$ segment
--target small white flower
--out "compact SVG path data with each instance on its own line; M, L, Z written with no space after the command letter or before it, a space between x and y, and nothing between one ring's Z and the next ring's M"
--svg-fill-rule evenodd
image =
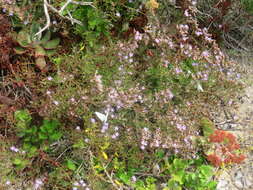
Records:
M59 105L59 102L54 100L53 102L55 105Z
M41 179L36 179L35 183L39 185L42 185L43 183Z
M11 149L10 150L14 152L19 152L19 149L13 146L9 148Z
M49 76L46 78L50 81L54 79L50 76Z
M197 31L194 33L198 36L202 35L203 33L201 31Z
M134 182L138 181L137 180L136 176L132 176L131 180Z
M185 10L184 15L184 16L188 17L191 16L189 12L189 10Z
M207 36L205 36L205 40L209 42L212 42L213 41L212 38L211 38Z
M79 182L81 185L81 186L85 187L86 186L86 182L85 184L84 180L80 180Z
M116 14L117 17L120 17L121 15L118 11Z
M203 51L202 54L203 57L208 57L209 56L209 52L207 51Z
M110 137L112 137L112 139L116 139L118 137L114 134Z
M76 130L80 131L81 129L79 125L78 127L77 125Z
M73 185L75 186L79 186L79 183L78 182L74 182Z
M41 185L42 187L43 183L41 179L37 179L35 180L34 189L36 189L40 188Z
M116 131L120 130L119 129L119 127L117 126L113 129Z
M90 119L91 123L95 123L97 121L93 118Z
M155 42L158 43L161 41L159 39L155 39Z
M10 185L12 183L9 181L10 180L6 181L6 185Z
M143 150L145 149L145 146L142 145L140 148Z

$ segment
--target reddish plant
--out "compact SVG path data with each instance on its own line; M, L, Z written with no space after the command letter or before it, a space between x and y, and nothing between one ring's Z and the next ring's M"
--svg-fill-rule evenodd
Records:
M236 141L236 137L231 133L221 130L215 130L214 133L209 136L209 141L213 143L221 143L223 142L236 149L238 149L238 145L239 146Z
M231 163L235 163L239 164L243 162L245 159L246 158L245 155L240 154L242 155L230 154L229 154L225 160L224 159L224 163L228 164Z
M209 141L215 143L220 143L224 141L224 135L225 137L224 132L224 131L219 130L215 130L213 135L212 133L209 137Z
M240 154L240 156L232 152L240 148L240 145L237 143L236 138L233 134L222 130L215 130L214 133L209 136L209 142L213 143L217 143L215 147L215 152L219 152L219 155L212 153L214 154L207 155L207 160L212 164L217 167L222 165L223 164L228 164L235 163L240 164L246 158L245 155Z
M215 154L211 154L207 156L207 160L213 165L217 167L218 167L222 165L222 161L220 157Z
M226 138L229 142L229 144L238 144L236 142L236 138L232 133L226 132L225 136L225 140Z
M240 148L240 145L237 143L233 143L235 144L228 144L227 147L229 151L231 151L236 150Z

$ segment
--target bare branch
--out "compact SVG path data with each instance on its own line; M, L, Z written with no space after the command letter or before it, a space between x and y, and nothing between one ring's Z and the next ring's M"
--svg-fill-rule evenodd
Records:
M48 14L47 0L44 0L44 11L46 18L46 24L40 31L35 34L35 36L39 35L40 34L48 28L49 28L51 23L49 13Z
M64 10L72 1L73 0L67 0L67 1L61 8L59 12L60 16Z
M87 7L87 5L91 6L96 9L96 8L93 4L93 2L83 2L73 1L70 3L80 5L86 5Z

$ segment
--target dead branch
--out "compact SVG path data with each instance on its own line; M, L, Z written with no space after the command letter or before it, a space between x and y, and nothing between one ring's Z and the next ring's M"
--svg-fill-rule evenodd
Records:
M71 12L68 12L68 16L63 16L62 14L63 12L70 3L85 6L93 6L91 7L96 8L93 4L93 2L79 2L71 0L67 0L65 4L58 10L51 5L49 4L47 0L44 0L44 4L43 5L44 9L44 13L46 17L46 24L40 31L35 34L36 36L41 34L41 33L49 28L51 24L51 22L49 14L48 9L52 10L53 12L57 14L61 17L68 20L73 24L83 25L82 22L76 19L74 19L70 13Z

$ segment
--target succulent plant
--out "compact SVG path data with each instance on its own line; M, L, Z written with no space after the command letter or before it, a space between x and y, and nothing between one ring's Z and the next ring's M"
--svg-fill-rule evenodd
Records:
M56 53L55 49L59 44L61 39L57 38L51 39L51 32L48 30L42 37L42 34L38 35L34 35L40 30L40 26L37 24L32 24L30 31L26 29L21 30L17 35L16 38L17 41L20 46L16 47L15 50L16 53L21 54L28 52L26 51L30 51L34 54L36 66L37 66L42 70L46 65L45 57L48 56L52 55Z

